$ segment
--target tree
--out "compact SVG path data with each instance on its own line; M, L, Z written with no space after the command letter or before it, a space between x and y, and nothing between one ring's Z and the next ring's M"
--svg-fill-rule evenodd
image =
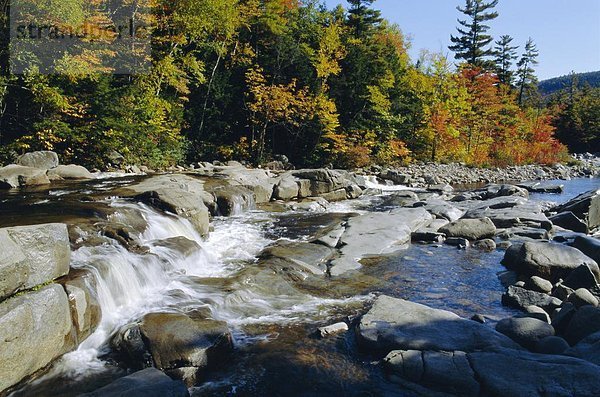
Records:
M348 23L358 37L362 36L371 31L373 27L378 25L382 22L381 13L379 10L372 9L371 6L377 0L349 0L350 8L348 14Z
M498 0L493 0L489 2L484 2L484 0L466 0L465 8L457 7L458 10L469 18L464 20L458 19L459 27L457 27L459 35L450 37L453 44L448 48L454 52L456 60L462 60L474 66L489 69L492 67L492 63L486 59L494 54L492 49L489 46L494 39L486 33L491 28L484 23L498 18L498 12L487 12L498 5Z
M516 46L510 46L514 39L508 35L503 35L496 43L495 51L496 53L496 59L495 59L498 78L502 83L509 85L513 85L514 73L512 70L513 62L518 58L516 50L520 47Z
M518 69L517 73L518 77L518 102L520 106L522 106L526 97L533 97L537 92L537 79L535 72L534 66L538 64L537 57L540 55L532 38L529 38L525 46L525 50L517 65Z

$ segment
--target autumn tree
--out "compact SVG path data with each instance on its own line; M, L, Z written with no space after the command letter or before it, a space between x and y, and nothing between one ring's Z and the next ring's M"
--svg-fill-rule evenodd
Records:
M467 0L464 7L457 7L458 11L465 15L467 19L458 19L459 26L457 29L459 35L450 37L453 44L448 48L455 53L455 59L463 61L480 68L489 69L493 66L488 58L494 54L490 45L494 39L487 33L490 28L486 23L497 18L499 14L492 10L498 5L498 0L494 0L487 2L484 0Z

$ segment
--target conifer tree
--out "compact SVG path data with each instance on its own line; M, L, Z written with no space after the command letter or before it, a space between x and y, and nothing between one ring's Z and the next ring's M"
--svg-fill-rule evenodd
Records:
M454 52L456 60L462 60L472 65L486 69L492 69L493 63L487 58L495 54L490 46L494 38L487 34L490 27L484 23L494 20L498 17L498 13L492 10L498 4L498 0L494 0L487 2L483 0L466 0L465 8L457 7L458 10L468 18L464 19L458 19L459 27L457 26L458 36L451 36L451 40L453 44L448 48Z
M513 62L518 58L516 50L520 47L516 46L512 46L513 38L508 35L503 35L495 44L496 59L495 60L498 79L503 83L509 85L513 85L514 73L512 70Z
M372 27L376 26L382 22L381 12L370 7L377 0L349 0L350 8L348 12L348 25L353 28L357 36L362 36L368 33Z
M539 56L539 52L532 38L529 38L525 46L525 51L517 64L518 68L517 74L518 76L518 84L519 94L518 99L519 105L522 105L526 97L536 93L538 81L535 73L534 66L538 64L537 56Z

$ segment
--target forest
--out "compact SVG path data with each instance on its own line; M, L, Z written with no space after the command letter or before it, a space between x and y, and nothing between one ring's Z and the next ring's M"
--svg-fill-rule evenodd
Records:
M15 74L10 67L11 48L9 0L2 0L4 13L0 53L0 163L10 162L17 154L34 150L54 150L66 161L94 168L105 168L116 150L128 163L161 168L198 161L239 160L258 165L283 154L297 167L327 166L345 168L401 164L417 161L461 162L481 167L536 163L549 164L565 160L569 149L585 152L599 147L600 90L573 84L544 101L538 93L535 71L538 53L533 39L519 47L508 34L495 39L488 34L489 26L499 14L493 10L499 1L467 0L457 8L458 30L452 33L452 60L445 54L423 52L417 60L408 56L409 43L399 27L382 18L374 0L351 0L347 9L340 6L330 10L318 0L149 0L145 15L135 15L149 22L151 49L147 56L150 67L142 73L120 74L110 67L113 52L86 46L54 58L54 73L43 73L34 55L29 54L27 70ZM106 23L109 14L133 0L110 1L106 0L19 0L20 5L35 6L45 3L45 18L56 24Z

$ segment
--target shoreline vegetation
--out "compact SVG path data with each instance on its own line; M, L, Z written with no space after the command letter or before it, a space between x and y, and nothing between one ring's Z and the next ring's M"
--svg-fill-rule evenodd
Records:
M115 151L121 154L125 163L159 169L202 161L242 161L258 166L285 155L297 168L359 168L374 165L393 167L421 161L456 162L482 167L534 164L553 164L568 160L567 151L586 152L598 147L598 118L600 106L600 89L579 85L574 77L568 86L548 98L539 96L535 74L538 53L533 39L520 46L508 35L493 39L486 32L498 14L493 10L498 1L467 0L457 13L461 21L452 46L457 63L443 55L425 52L417 59L410 59L407 50L410 44L399 27L388 22L377 9L377 3L370 0L350 0L348 8L327 9L320 1L258 0L160 0L138 17L152 26L150 69L138 75L111 75L111 51L94 51L83 45L70 47L51 65L58 73L46 75L37 71L35 58L24 74L10 74L10 40L5 36L0 47L0 65L5 73L0 80L0 164L11 164L19 154L41 150L56 151L64 161L95 169L106 169ZM105 19L105 8L83 7L81 2L68 0L64 8L47 11L51 20L67 26ZM50 43L48 38L38 38L40 47ZM0 21L8 28L8 14Z

